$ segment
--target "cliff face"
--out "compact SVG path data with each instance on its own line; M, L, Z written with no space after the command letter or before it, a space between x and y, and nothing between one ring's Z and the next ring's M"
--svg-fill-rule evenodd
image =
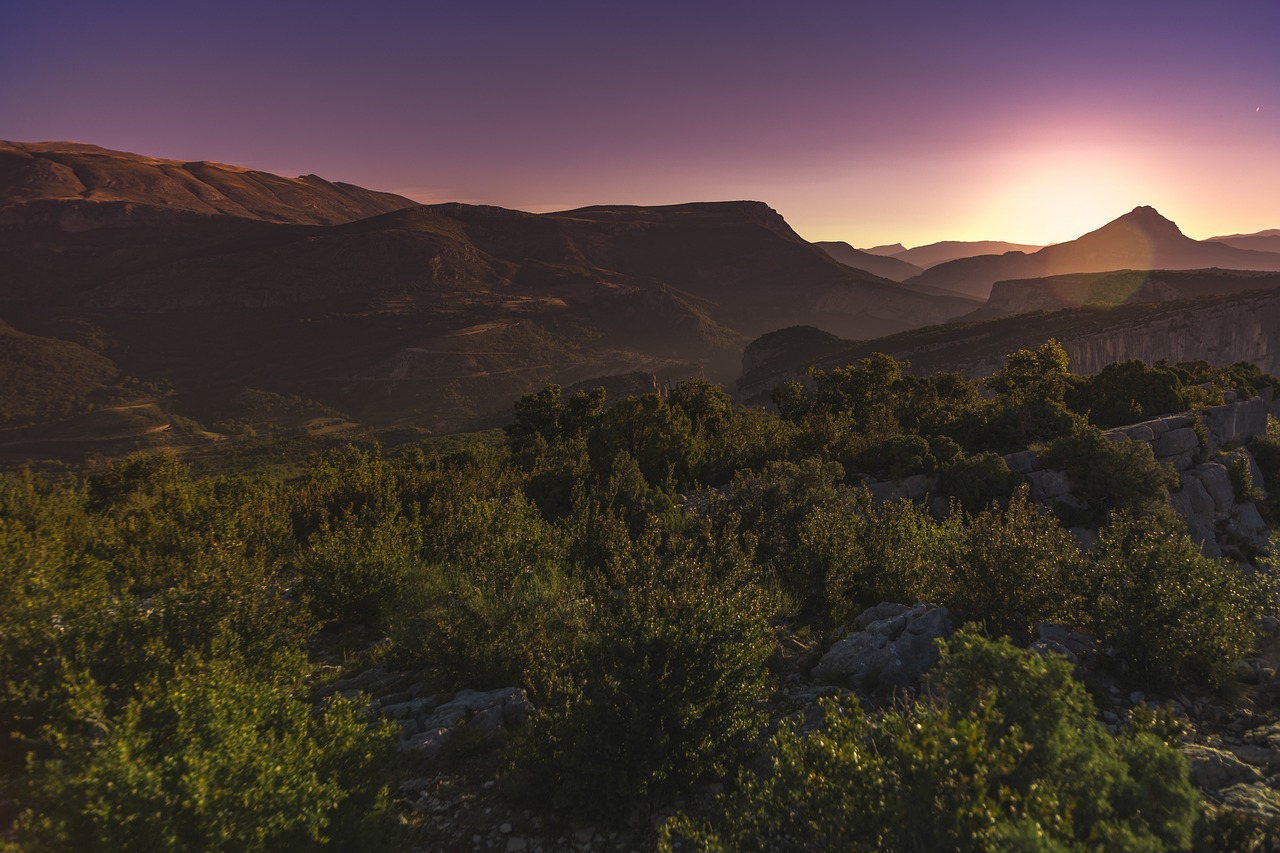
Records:
M1066 348L1073 372L1092 375L1116 360L1180 361L1203 360L1219 366L1248 361L1271 373L1280 373L1280 291L1254 291L1249 293L1155 305L1124 305L1110 309L1078 309L1002 318L981 322L935 326L873 340L831 345L826 352L815 352L801 341L775 337L750 344L738 388L741 400L765 401L772 389L789 379L802 380L809 365L830 369L879 352L910 362L914 372L954 371L971 378L986 376L1001 368L1008 352L1037 346L1054 337Z
M1243 361L1255 363L1267 372L1280 373L1280 294L1264 294L1251 297L1161 314L1145 323L1115 327L1099 333L1061 341L1071 357L1072 369L1079 373L1095 373L1111 362L1137 359L1149 362L1164 359L1171 361L1203 360L1221 365Z

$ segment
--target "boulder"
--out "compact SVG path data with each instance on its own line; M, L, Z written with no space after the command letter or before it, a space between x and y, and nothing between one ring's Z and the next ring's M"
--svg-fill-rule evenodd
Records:
M1202 789L1213 792L1241 783L1259 782L1264 777L1257 768L1245 763L1229 752L1195 744L1182 745L1182 752L1189 762L1191 783Z
M1177 429L1172 429L1160 435L1153 448L1157 458L1175 457L1198 448L1200 444L1199 437L1194 430L1189 427L1182 427Z
M518 688L505 688L484 692L462 689L451 700L437 706L423 705L423 718L409 717L403 725L407 740L402 741L401 748L427 759L433 759L439 756L459 731L465 729L469 735L481 741L492 741L504 737L510 729L524 724L532 708L524 691ZM410 721L417 722L416 726L409 726Z
M902 480L880 483L874 483L868 484L872 499L877 504L908 498L908 489Z
M1029 649L1043 655L1054 653L1064 656L1073 664L1079 664L1080 658L1093 654L1097 643L1092 636L1084 632L1054 623L1040 623L1037 629L1038 639L1030 644Z
M1031 496L1035 502L1046 503L1069 494L1071 490L1071 484L1068 476L1065 471L1049 470L1031 472L1028 476L1031 486Z
M1205 410L1201 414L1201 419L1208 431L1211 449L1217 449L1230 444L1243 443L1253 436L1266 432L1268 408L1266 401L1260 396L1248 401L1222 405Z
M905 478L902 482L907 497L913 500L918 500L924 497L935 485L935 479L926 475L920 474Z
M813 677L822 682L847 685L856 688L901 687L909 684L938 662L939 655L936 640L952 635L954 624L947 609L922 603L907 609L900 605L882 604L862 614L856 622L866 627L850 634L832 646L813 669Z
M1216 519L1226 518L1235 502L1235 493L1230 476L1225 466L1216 462L1208 462L1189 469L1184 477L1184 483L1191 478L1198 479L1213 502L1213 514Z
M1028 474L1034 470L1039 455L1037 451L1031 450L1027 450L1003 456L1003 458L1010 470L1015 473L1024 474Z
M1280 795L1265 784L1257 783L1241 783L1219 791L1218 796L1223 805L1233 810L1245 813L1271 824L1280 823Z
M1126 429L1126 433L1130 439L1137 441L1151 442L1155 439L1155 434L1150 426L1146 424L1137 424Z
M1258 549L1266 549L1269 545L1270 531L1254 503L1251 502L1237 505L1233 514L1227 523L1226 528L1228 532L1246 541Z

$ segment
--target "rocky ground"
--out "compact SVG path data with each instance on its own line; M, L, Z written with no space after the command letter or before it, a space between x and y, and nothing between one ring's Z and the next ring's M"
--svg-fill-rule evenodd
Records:
M510 772L511 760L533 707L520 688L431 694L418 674L376 666L356 667L354 673L317 691L317 703L332 694L369 695L372 708L401 726L400 746L404 761L397 771L395 799L414 851L639 851L652 849L658 825L686 803L674 803L624 828L580 824L555 811L531 808L518 778ZM1123 688L1113 674L1117 662L1085 633L1045 623L1029 647L1045 654L1062 654L1074 663L1098 702L1100 719L1118 733L1135 708L1170 709L1183 728L1181 749L1190 763L1192 780L1212 806L1238 811L1280 827L1280 620L1269 618L1262 626L1265 638L1256 656L1238 662L1235 694L1227 697L1203 695L1187 690L1156 696ZM799 713L818 723L817 699L824 695L853 692L868 709L914 697L938 656L935 640L949 636L956 626L944 607L883 603L862 613L843 636L823 651L824 641L795 635L780 626L777 688L769 703L774 721ZM724 784L704 788L702 796L715 796Z

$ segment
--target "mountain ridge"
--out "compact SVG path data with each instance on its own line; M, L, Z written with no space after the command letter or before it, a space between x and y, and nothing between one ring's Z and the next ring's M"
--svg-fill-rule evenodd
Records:
M959 259L930 268L918 276L903 283L909 285L925 284L986 299L996 281L1040 278L1071 273L1098 272L1122 269L1190 269L1213 268L1280 271L1280 254L1239 249L1219 242L1194 240L1184 235L1176 224L1148 205L1139 207L1074 240L1049 246L1031 254L1016 252Z

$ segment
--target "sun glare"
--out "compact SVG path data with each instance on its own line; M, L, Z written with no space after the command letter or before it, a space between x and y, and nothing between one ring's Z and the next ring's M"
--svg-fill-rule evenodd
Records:
M989 197L983 217L988 232L1010 235L1003 239L1029 243L1048 244L1071 240L1097 228L1145 201L1141 198L1132 175L1112 162L1068 156L1042 156L1006 172Z

